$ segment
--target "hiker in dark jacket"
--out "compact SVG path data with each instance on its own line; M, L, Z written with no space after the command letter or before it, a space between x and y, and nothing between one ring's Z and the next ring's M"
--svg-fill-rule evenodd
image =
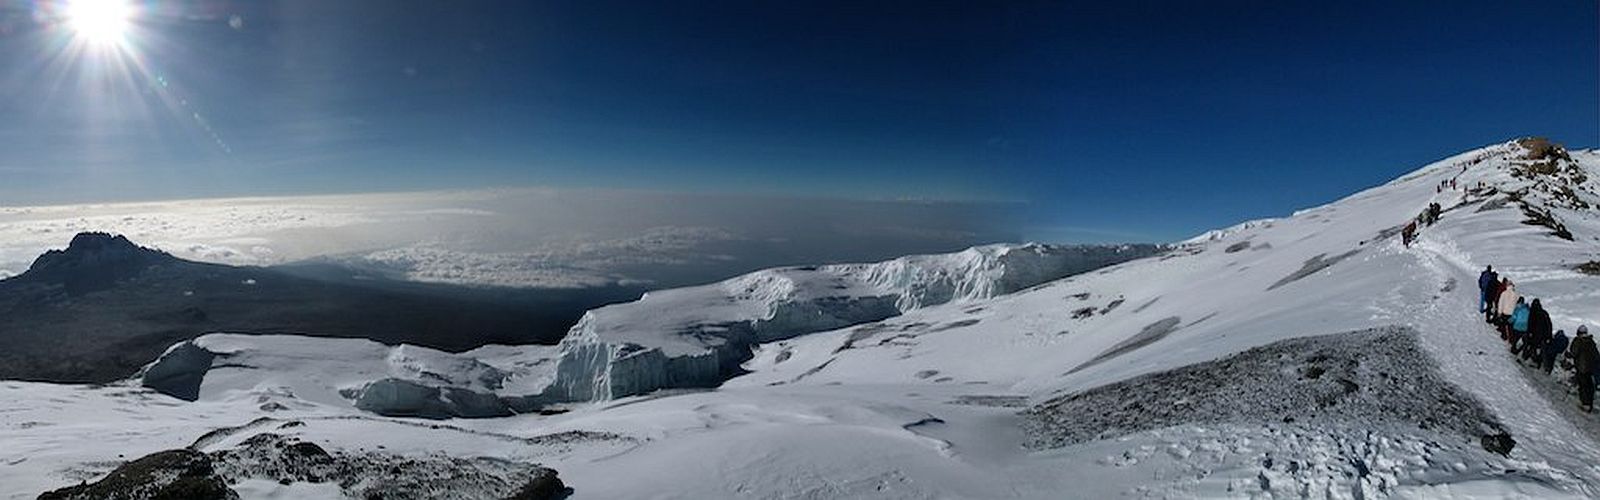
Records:
M1590 335L1586 325L1578 327L1575 338L1571 342L1569 349L1569 355L1573 358L1575 375L1574 382L1578 389L1581 407L1586 412L1592 412L1595 387L1594 377L1596 370L1596 363L1600 361L1600 354L1593 339Z
M1493 270L1492 266L1486 266L1486 269L1481 273L1478 281L1480 292L1480 313L1486 312L1492 302L1492 293L1494 286L1498 281L1498 275Z
M1557 331L1545 345L1542 353L1541 368L1548 374L1552 372L1557 360L1565 351L1568 345L1568 338L1564 331Z
M1539 356L1552 334L1553 325L1548 313L1542 306L1540 299L1534 299L1529 309L1528 329L1521 346L1514 347L1520 350L1522 359L1531 362L1537 367L1539 363Z
M1485 312L1485 321L1490 324L1498 326L1498 317L1497 310L1499 297L1504 290L1505 278L1490 284L1487 308Z

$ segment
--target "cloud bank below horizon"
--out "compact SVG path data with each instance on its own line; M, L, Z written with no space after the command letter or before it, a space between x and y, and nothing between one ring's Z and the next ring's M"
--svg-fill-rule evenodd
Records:
M706 281L765 267L790 264L878 260L906 254L951 251L977 244L1018 239L999 206L975 203L840 200L608 190L504 189L356 195L271 197L0 208L0 278L21 273L42 251L63 247L73 234L85 231L110 231L185 259L235 265L274 265L307 261L330 261L410 280L471 285L541 288L641 287L672 286Z

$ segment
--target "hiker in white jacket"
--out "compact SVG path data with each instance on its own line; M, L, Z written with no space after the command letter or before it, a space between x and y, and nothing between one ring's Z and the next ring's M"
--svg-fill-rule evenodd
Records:
M1519 293L1515 290L1514 284L1506 277L1503 281L1503 289L1496 304L1496 310L1501 318L1497 322L1502 334L1503 340L1511 341L1509 323L1508 319L1515 311L1518 301L1521 297Z

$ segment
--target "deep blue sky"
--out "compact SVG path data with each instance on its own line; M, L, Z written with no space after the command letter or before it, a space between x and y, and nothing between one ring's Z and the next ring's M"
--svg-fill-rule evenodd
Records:
M529 185L608 187L817 196L1021 201L1028 237L1056 241L1171 240L1219 226L1323 203L1459 151L1523 135L1546 135L1574 147L1600 146L1600 14L1595 1L1503 2L711 2L355 1L146 3L129 44L139 63L100 51L71 55L70 32L33 1L0 0L0 205L139 199Z

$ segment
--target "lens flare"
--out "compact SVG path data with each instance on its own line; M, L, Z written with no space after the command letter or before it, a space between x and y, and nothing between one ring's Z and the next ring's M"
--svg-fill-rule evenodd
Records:
M94 45L122 45L133 11L127 0L73 0L67 5L66 16L69 24L77 36Z

